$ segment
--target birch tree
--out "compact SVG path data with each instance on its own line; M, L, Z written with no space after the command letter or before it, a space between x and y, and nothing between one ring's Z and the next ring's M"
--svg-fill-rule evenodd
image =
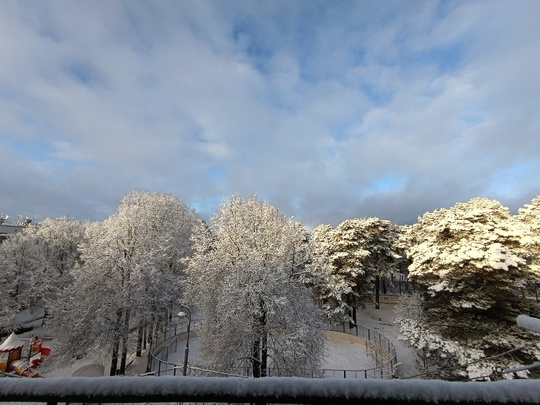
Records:
M189 264L189 293L204 317L202 351L208 366L222 372L263 377L270 375L293 376L310 376L319 370L324 344L320 330L321 320L311 292L300 280L303 267L307 259L306 233L300 225L285 217L278 209L255 197L245 198L234 195L219 208L219 212L212 217L210 228L201 228L195 238L195 253Z
M110 374L124 374L129 347L130 329L132 324L145 325L164 321L173 304L177 303L181 293L182 260L191 254L191 244L190 240L192 229L200 220L179 198L168 194L140 192L136 191L125 196L116 212L104 221L94 223L88 227L86 242L81 245L82 265L75 270L70 302L65 305L63 313L58 319L62 332L63 351L67 354L77 356L81 350L107 350L111 356Z
M520 289L538 277L538 268L531 265L531 244L533 240L528 229L497 201L484 198L475 198L466 203L459 203L449 209L442 209L424 214L404 235L410 245L407 253L412 262L409 268L409 277L420 293L420 316L416 309L413 316L402 315L398 320L402 335L416 347L423 350L426 368L435 367L439 377L447 379L469 378L488 375L490 379L502 378L498 370L527 364L540 354L537 346L529 346L534 338L531 334L518 328L515 319L521 313L534 313L534 308L520 295ZM505 374L504 378L512 378L513 374ZM524 377L529 372L525 371L518 375ZM498 355L519 348L503 356Z
M4 324L12 320L16 312L35 305L45 306L50 316L53 312L57 301L63 299L64 290L71 282L70 272L79 259L78 244L83 240L85 224L86 223L63 217L61 218L47 218L38 224L32 224L28 226L21 232L13 235L0 246L0 273L2 279L0 283L0 295L4 301L0 311L4 314Z

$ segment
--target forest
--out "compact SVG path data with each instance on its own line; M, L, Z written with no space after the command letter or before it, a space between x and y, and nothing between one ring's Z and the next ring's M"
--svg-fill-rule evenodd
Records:
M504 378L539 378L538 372L525 367L540 358L539 336L516 325L517 315L540 316L536 291L540 283L540 195L514 213L494 199L478 198L423 214L413 225L402 225L380 218L351 218L334 227L323 224L309 230L271 204L255 196L230 195L207 223L177 195L133 191L122 198L116 211L103 221L87 221L68 218L47 218L9 237L0 246L0 328L3 336L14 330L14 314L37 305L46 309L46 324L54 331L60 345L54 358L68 363L89 354L109 361L109 375L125 374L128 354L140 355L147 342L183 303L195 307L202 316L202 352L208 364L215 370L226 372L247 368L254 377L266 377L270 368L276 376L312 376L321 366L324 321L332 319L355 323L357 309L373 301L377 306L379 295L396 289L396 282L406 280L410 288L402 291L396 318L403 339L421 352L424 377L451 380L488 376Z

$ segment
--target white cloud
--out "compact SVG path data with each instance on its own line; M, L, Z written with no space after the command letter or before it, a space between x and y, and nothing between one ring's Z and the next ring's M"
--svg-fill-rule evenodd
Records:
M209 213L220 199L231 192L256 193L279 205L287 213L314 226L321 222L334 223L356 216L374 215L407 222L426 211L479 195L495 196L507 205L525 204L537 193L540 182L530 169L513 178L509 173L522 162L532 162L540 151L539 93L540 29L534 18L540 6L534 1L519 1L510 6L504 1L482 2L360 3L352 1L330 6L324 2L274 2L254 5L250 2L57 2L6 2L0 15L0 143L11 171L0 174L2 211L16 215L101 217L113 209L122 194L134 188L173 192Z

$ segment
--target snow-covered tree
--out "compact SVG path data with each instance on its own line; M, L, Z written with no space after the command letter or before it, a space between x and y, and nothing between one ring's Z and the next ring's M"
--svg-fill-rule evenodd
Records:
M517 219L530 230L530 235L534 242L528 245L529 249L532 254L529 266L537 269L535 274L540 274L540 200L540 196L536 196L530 203L519 209ZM538 289L540 286L540 281L536 278L530 281L529 285L536 293L538 299Z
M67 218L47 218L38 224L30 224L21 232L13 235L0 246L0 272L1 276L0 289L0 299L4 301L0 311L4 314L4 322L8 319L13 319L15 312L36 305L44 305L49 313L53 310L57 300L63 298L64 290L71 282L70 272L79 258L78 244L83 240L85 224L79 221Z
M204 317L202 352L209 366L221 372L262 377L270 375L293 376L306 376L318 371L324 347L323 336L320 331L321 317L310 290L300 280L307 257L306 233L300 225L285 217L278 209L255 197L245 198L233 195L219 209L212 219L210 228L201 227L195 237L195 253L189 264L189 293Z
M314 228L310 234L309 243L311 253L309 262L306 267L307 270L303 278L304 283L309 286L315 291L319 306L321 307L329 318L340 318L345 316L349 313L351 308L348 303L350 295L353 293L353 285L348 277L344 277L336 268L332 259L331 243L333 228L329 225L324 224Z
M407 253L412 262L409 268L409 278L415 284L420 294L421 315L415 309L412 316L406 316L404 310L398 319L403 337L423 351L427 368L435 366L439 377L447 379L469 378L492 374L501 367L508 368L526 364L540 354L537 346L529 346L502 356L497 356L507 351L529 345L533 339L532 335L517 327L515 319L521 313L531 313L533 309L527 300L521 296L520 289L538 276L538 269L530 264L532 239L527 228L497 201L484 198L475 198L466 203L459 203L448 209L441 209L427 213L418 219L417 223L407 229L405 236L410 246Z
M86 240L80 246L82 263L73 273L74 283L69 291L71 300L64 305L63 312L56 317L61 331L62 349L65 355L78 356L82 351L103 350L112 354L110 374L125 373L131 325L136 321L141 327L165 320L172 305L177 304L182 292L180 283L183 267L182 261L191 254L191 231L200 221L196 214L180 199L172 195L160 193L149 193L136 191L125 196L116 212L104 221L94 223L88 227Z
M315 283L324 308L331 313L347 313L352 312L352 317L355 322L355 308L366 303L370 299L375 284L376 298L378 296L380 280L390 280L392 275L397 271L397 265L400 251L396 243L399 237L399 227L390 221L377 218L358 218L344 221L334 229L327 225L322 225L314 229L310 238L313 254L310 266L313 275L319 275L320 283Z
M356 234L360 236L360 241L361 245L369 254L362 259L362 269L370 281L374 279L375 287L375 300L376 308L379 308L379 295L382 283L383 292L386 293L386 283L391 282L394 275L396 275L399 269L399 264L402 259L402 252L397 243L400 235L400 227L391 221L378 218L361 218L354 221L354 226L356 230Z

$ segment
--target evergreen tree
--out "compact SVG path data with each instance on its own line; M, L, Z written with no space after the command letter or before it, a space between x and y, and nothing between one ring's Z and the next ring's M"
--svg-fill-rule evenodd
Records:
M332 256L332 236L333 228L329 225L321 225L312 230L310 235L309 242L311 254L306 273L303 278L304 282L308 285L315 291L319 306L321 307L329 318L340 318L347 317L351 310L349 303L350 296L353 292L353 284L348 276L342 273L337 271Z
M313 256L310 266L313 276L319 280L313 282L319 294L323 306L329 314L351 314L352 320L356 321L355 311L357 306L363 305L371 299L374 290L378 299L379 283L383 279L383 287L397 271L400 253L397 243L399 236L399 227L391 222L377 218L358 218L344 221L334 229L327 225L321 225L313 230L310 241L312 246Z
M531 252L530 262L529 266L536 269L535 274L540 274L540 196L536 196L530 203L519 209L517 219L525 226L529 229L531 237L534 241L528 245ZM530 280L527 287L534 291L537 300L538 302L538 290L540 286L540 281L535 277Z
M520 289L537 276L537 269L531 266L531 239L529 230L498 202L484 198L475 198L466 203L459 203L449 209L442 209L422 215L416 224L407 229L405 237L410 245L407 253L412 262L409 268L409 278L415 284L420 294L418 305L422 311L402 312L398 320L401 326L402 335L423 352L427 368L435 366L439 377L447 379L456 379L490 375L492 379L500 378L496 370L527 364L540 354L538 347L532 346L492 359L507 351L529 345L533 339L531 334L518 328L516 324L516 316L521 313L529 314L532 310L530 303L520 295ZM505 374L504 378L511 378L512 374Z

